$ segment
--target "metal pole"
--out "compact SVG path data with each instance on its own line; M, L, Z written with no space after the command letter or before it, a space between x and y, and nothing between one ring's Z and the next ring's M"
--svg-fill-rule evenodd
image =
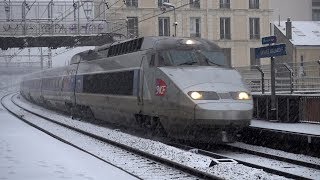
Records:
M42 47L40 47L40 64L41 62L40 66L41 64L41 69L43 69L43 54Z
M176 14L175 9L176 9L174 6L174 22L175 20L174 25L174 36L176 37L177 23L176 18Z
M52 53L51 48L48 48L48 67L51 68L52 68Z
M24 2L22 4L22 21L24 22L23 25L23 35L26 35L26 7L27 3L26 0L24 0Z
M265 92L264 76L264 72L262 70L259 66L255 66L257 70L261 73L261 89L263 95Z
M290 92L292 95L293 91L293 71L291 67L286 63L283 64L288 71L289 71L290 75Z
M73 10L74 14L74 21L76 21L76 10L77 6L75 2L74 1L74 0L73 1L73 5L74 11Z
M77 5L78 9L77 8L78 12L78 34L80 34L80 8L79 10L80 5L80 1L78 0L78 7Z
M275 66L274 57L271 57L271 118L273 119L277 118L275 117L276 113L276 103L275 86Z

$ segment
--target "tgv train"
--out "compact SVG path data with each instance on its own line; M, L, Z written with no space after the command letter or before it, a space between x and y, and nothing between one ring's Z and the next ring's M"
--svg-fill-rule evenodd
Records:
M26 76L21 83L21 95L31 101L44 106L68 112L75 116L80 116L84 118L93 118L132 127L138 127L147 128L155 131L161 128L171 137L186 140L194 140L202 142L229 142L240 129L249 126L252 115L253 102L249 90L238 72L227 65L225 57L220 48L212 42L204 39L169 37L143 37L114 43L76 54L72 58L69 66L50 69Z

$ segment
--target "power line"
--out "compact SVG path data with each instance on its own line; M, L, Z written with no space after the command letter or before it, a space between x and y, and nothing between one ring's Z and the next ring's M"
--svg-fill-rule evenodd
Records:
M56 23L52 24L52 26L56 25L71 14L73 12L77 9L79 10L81 6L85 5L84 4L81 0L82 4L80 5L78 6L80 7L74 8L74 10L69 13L61 18L60 21L56 22L57 21L52 21L52 23L54 22ZM22 52L23 49L21 49L18 53L13 55L11 58L11 59L15 57L17 55ZM36 37L40 37L44 35L45 33L45 32L43 33ZM32 4L31 8L33 5L36 1ZM51 0L50 2L50 3L54 1ZM66 12L70 9L69 7L69 9L64 12ZM20 26L22 23L21 21ZM31 9L30 7L29 11ZM79 16L78 18L80 18Z
M143 19L140 21L138 21L138 24L145 21L155 17L157 17L163 14L174 11L176 9L178 9L184 7L193 3L195 2L190 1L192 2L187 3L177 7L174 9L173 9L166 11L160 13L147 18ZM127 25L124 26L119 28L109 33L113 33L116 32L125 28L127 28ZM56 55L59 55L69 51L73 49L70 49L68 50L58 54ZM99 14L99 16L104 12L106 11L103 11L103 12ZM120 1L120 0L117 1L117 2L113 4L113 5ZM179 2L183 2L181 1L183 0L179 1Z
M28 9L26 13L22 16L24 16L24 18L26 18L27 15L33 6L35 4L36 0L32 3L31 7L27 6L27 4L26 0L22 2L24 3L22 4L26 5L21 7L23 8L27 8L25 6L29 7L26 9ZM13 36L15 36L17 32L18 28L16 28ZM25 22L25 19L24 20L24 21L21 21L19 25L16 27L18 27L24 22Z
M111 5L107 7L107 9L104 9L104 11L99 14L92 19L91 22L92 22L99 17L100 17L100 15L106 12L106 10L109 9L122 0L117 0L116 2ZM73 47L71 48L66 51L64 51L60 53L54 55L53 57L57 56L58 55L62 54L71 50L75 48ZM123 5L118 8L113 12L115 12L123 7L125 5L123 2ZM60 43L60 45L64 43L65 42L67 41L64 41ZM78 39L81 40L81 39L82 38Z
M191 1L192 2L190 2L186 4L184 4L180 6L170 10L166 11L160 13L147 18L143 19L139 21L138 20L138 24L145 21L155 17L157 17L163 14L174 11L175 10L186 6L195 3ZM111 32L112 33L120 30L124 28L127 28L127 26L123 26L125 27L122 27Z

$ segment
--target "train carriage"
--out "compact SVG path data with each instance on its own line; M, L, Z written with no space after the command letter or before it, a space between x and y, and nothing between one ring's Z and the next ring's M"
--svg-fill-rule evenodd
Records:
M28 92L32 96L37 94L36 102L67 111L75 115L80 114L84 116L121 124L131 127L141 127L153 130L162 127L169 136L179 139L192 140L207 142L229 142L239 130L249 125L252 115L252 101L250 92L238 72L226 64L225 58L220 48L212 42L203 39L168 37L143 37L110 44L77 54L73 57L69 66L61 68L48 70L42 72L40 92L32 93L34 89L26 88L26 82L32 80L34 76L26 77L21 84L21 94L29 100Z

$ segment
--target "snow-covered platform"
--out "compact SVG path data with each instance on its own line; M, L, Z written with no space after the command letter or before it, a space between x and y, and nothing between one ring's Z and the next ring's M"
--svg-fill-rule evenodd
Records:
M320 124L302 123L284 123L276 122L261 120L252 120L251 125L251 127L256 128L267 129L277 131L281 131L285 133L292 133L304 135L309 136L320 136Z
M77 180L104 179L138 179L133 176L125 172L118 168L104 162L86 153L72 147L30 126L13 116L3 109L0 104L0 179L49 179L73 179Z
M279 149L290 152L301 153L312 155L320 154L320 148L319 150L320 142L320 124L302 123L287 123L275 122L263 120L252 120L250 127L245 129L242 134L242 141L252 144L260 145L269 147Z

